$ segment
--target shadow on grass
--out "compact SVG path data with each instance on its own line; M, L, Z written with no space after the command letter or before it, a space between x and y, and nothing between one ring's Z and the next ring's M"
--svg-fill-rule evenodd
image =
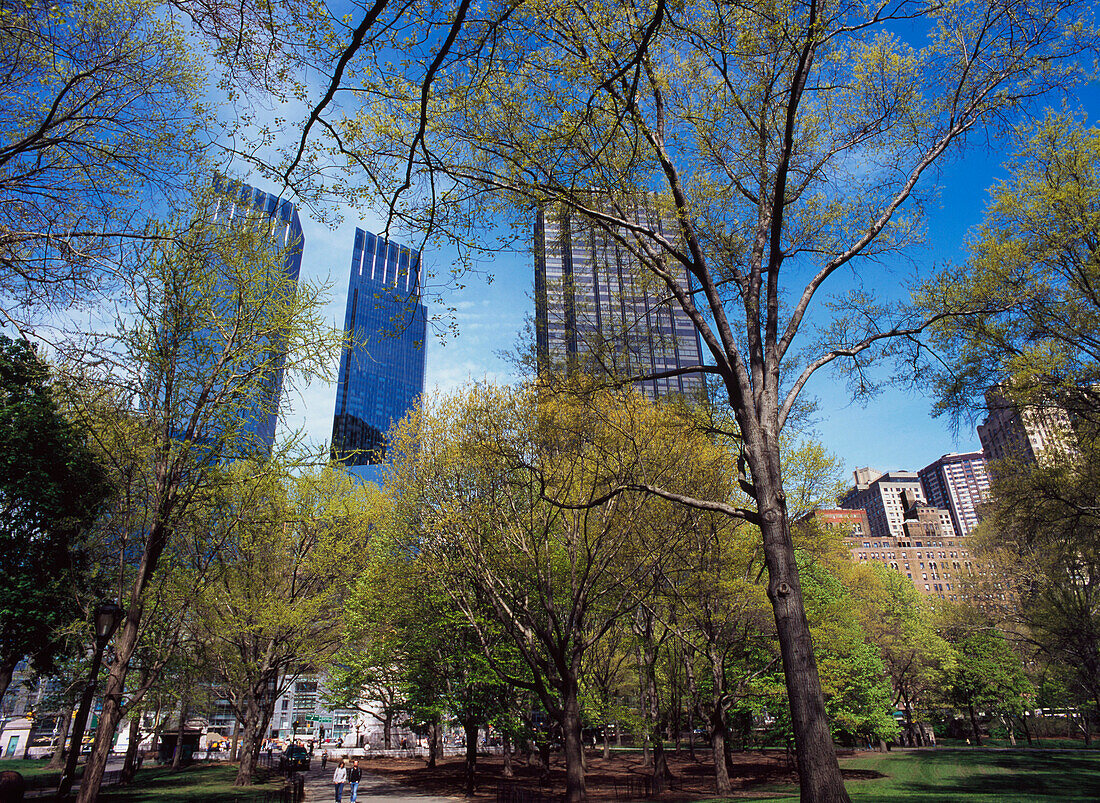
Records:
M1000 803L1020 803L1038 801L1095 801L1100 799L1100 756L1075 753L938 749L933 751L923 751L881 762L879 768L887 776L883 781L850 786L854 799L887 803L900 803L904 801L933 800L968 802L993 801Z

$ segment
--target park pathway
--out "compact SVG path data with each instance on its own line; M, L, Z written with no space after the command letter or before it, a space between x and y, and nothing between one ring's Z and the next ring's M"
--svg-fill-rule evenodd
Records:
M380 777L364 772L358 792L358 802L363 803L449 803L455 803L459 798L440 797L422 794L412 789L394 784ZM318 761L314 761L311 770L305 774L305 803L331 803L334 799L334 790L331 782L335 767L331 762L322 772ZM350 797L348 786L344 784L343 803L349 803Z

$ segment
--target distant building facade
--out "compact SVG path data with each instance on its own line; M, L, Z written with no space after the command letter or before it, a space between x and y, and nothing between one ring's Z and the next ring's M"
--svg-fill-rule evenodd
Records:
M216 199L213 220L214 224L233 227L262 224L272 248L283 251L283 263L281 267L292 286L297 284L301 268L304 245L304 236L296 206L288 200L264 192L244 183L216 175L213 183ZM261 455L270 455L273 447L279 406L281 398L286 347L284 343L271 343L269 356L276 367L262 384L261 397L253 399L251 404L243 403L238 414L243 423L244 450ZM232 314L233 306L227 303L225 314Z
M918 475L914 472L900 471L881 473L867 467L854 470L855 485L839 500L839 507L846 509L861 509L866 511L871 535L876 538L901 538L904 534L903 523L907 506L902 497L905 492L913 494L917 500L924 501L924 496Z
M1070 416L1063 410L1056 408L1032 409L1018 409L996 387L986 393L987 417L976 427L985 457L989 462L1009 459L1025 463L1033 463L1041 460L1043 455L1051 450L1073 448L1074 435Z
M700 365L702 352L697 329L677 302L668 298L668 291L623 246L592 223L557 207L538 211L534 235L537 357L540 375L551 370L570 369L578 365L619 377L645 376L634 385L653 400L671 394L693 395L705 387L702 373L687 373L669 376L658 375ZM637 222L659 229L675 242L680 236L676 230L654 210L641 203L632 211ZM692 284L686 269L677 269L677 281L690 291Z
M332 440L332 457L348 466L373 466L383 462L388 429L417 405L424 391L426 310L420 299L420 253L356 228L353 250L344 326L348 340L343 349L338 378Z
M984 452L968 452L944 455L918 472L927 501L936 507L948 510L956 533L960 536L971 535L978 522L978 509L989 497L989 477Z
M853 561L860 563L878 563L904 575L920 593L954 601L960 598L959 581L973 573L975 569L966 540L955 535L945 511L915 500L911 491L905 493L905 501L911 503L902 519L902 534L898 537L872 534L867 512L859 508L818 509L810 515L826 528L841 531Z

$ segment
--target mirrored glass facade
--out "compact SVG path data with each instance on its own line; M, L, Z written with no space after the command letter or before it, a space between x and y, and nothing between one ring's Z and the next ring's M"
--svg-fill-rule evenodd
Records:
M345 318L345 332L349 339L341 357L332 440L332 457L350 466L367 466L383 462L387 431L418 403L424 387L425 359L426 309L420 302L420 253L357 228L355 235Z
M691 395L704 388L701 373L659 377L662 373L701 364L701 350L697 330L677 302L668 300L668 290L612 236L591 223L559 209L539 210L535 228L536 347L540 373L580 366L619 377L646 376L633 384L652 399L675 393ZM637 222L660 231L670 228L658 214L640 205L632 211ZM678 283L689 290L692 286L686 269L679 269ZM677 239L672 230L667 236Z
M297 209L292 202L223 176L215 176L214 187L217 199L213 222L227 226L261 225L266 228L266 238L273 248L283 253L282 268L292 287L298 282L302 262L304 237ZM283 367L286 356L285 343L273 343L265 361L276 366L275 370L261 382L263 398L256 398L251 405L245 404L236 412L238 421L242 423L242 449L245 453L269 456L272 452L283 381ZM232 314L232 304L227 306L226 315ZM234 294L226 293L231 301Z

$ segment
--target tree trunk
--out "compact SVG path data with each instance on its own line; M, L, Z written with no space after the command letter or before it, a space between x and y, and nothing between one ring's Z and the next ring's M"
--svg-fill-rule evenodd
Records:
M906 730L908 737L910 747L917 747L918 743L916 731L909 695L907 690L903 690L902 696L906 718Z
M240 761L236 778L234 782L234 786L248 786L253 784L258 754L258 749L262 739L262 715L259 702L253 694L245 703L243 709L244 719L240 750Z
M233 731L231 739L230 752L230 760L235 761L239 760L239 756L238 752L240 743L240 722L238 717L235 717Z
M578 688L574 678L568 678L563 682L561 719L566 775L566 784L565 803L583 803L586 799L586 784L582 754L583 749Z
M384 746L386 750L392 749L392 725L394 716L392 711L387 709L383 722Z
M141 737L140 722L140 714L131 713L128 734L128 743L120 779L120 783L124 785L131 783L136 775L137 767L137 759Z
M58 742L54 749L51 759L47 766L50 769L61 769L64 767L67 750L67 743L73 716L71 706L68 706L63 709L58 726Z
M475 794L476 786L477 746L478 732L478 721L469 719L464 722L465 739L466 743L465 772L466 795L471 796Z
M693 709L688 712L688 731L689 735L688 746L690 758L694 762L698 760L696 755L695 746L695 711Z
M608 733L610 725L606 723L603 728L603 733L602 756L604 760L610 760L610 750L609 733Z
M1012 718L1010 715L1006 715L1002 718L1005 723L1010 744L1012 747L1016 747L1017 745Z
M190 705L189 690L185 689L182 694L181 698L179 720L177 731L177 739L170 768L172 772L179 771L182 765L183 744L187 717L190 713L189 709Z
M514 773L512 757L512 742L510 736L506 733L502 733L503 777L510 778L514 777Z
M122 705L126 676L139 641L140 627L144 609L143 599L160 557L167 543L169 535L166 519L173 505L166 498L166 487L171 481L163 464L159 464L154 469L157 475L156 497L160 499L160 508L157 512L157 519L150 530L134 581L129 593L129 605L125 612L122 624L115 638L115 659L110 668L104 694L103 706L94 744L86 764L81 786L76 798L76 803L96 803L115 733L122 716Z
M75 780L75 770L82 751L82 743L87 721L93 700L98 673L104 647L98 640L91 663L89 675L85 683L73 723L69 749L58 787L58 797L67 796ZM110 749L110 744L114 731L112 730L108 738L107 753ZM106 710L106 700L104 700L104 710ZM87 766L84 777L87 778ZM93 756L89 755L89 763ZM95 750L93 745L93 755Z
M1021 722L1029 748L1033 745L1033 738L1027 720L1028 714L1025 709L1021 717Z
M742 433L750 443L747 456L751 466L769 581L767 593L773 607L796 746L801 803L849 803L850 799L844 786L824 704L824 699L805 610L782 485L778 432L764 434L759 423L741 415Z
M726 747L725 742L726 730L724 714L722 707L716 705L711 716L710 729L710 736L715 770L716 792L719 796L729 796L732 792L732 787L726 761Z
M436 767L437 757L437 744L440 739L440 729L438 723L434 722L429 725L428 736L428 758L427 767L432 768Z
M0 662L0 704L1 704L12 679L16 663L8 661Z
M967 706L974 739L975 746L981 746L982 744L980 730L978 724L974 707L972 703L968 702Z

